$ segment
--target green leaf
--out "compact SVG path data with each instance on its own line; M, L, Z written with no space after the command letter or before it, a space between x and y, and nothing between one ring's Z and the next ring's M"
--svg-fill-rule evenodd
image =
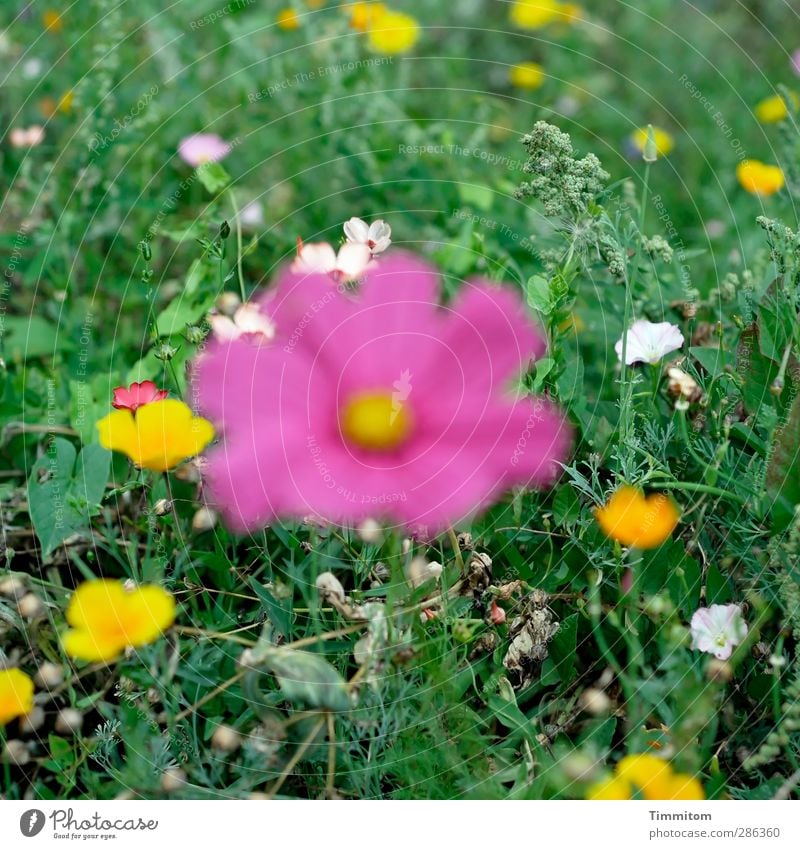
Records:
M489 211L493 204L495 193L490 186L462 183L458 183L458 190L461 202L467 206L472 206L484 212Z
M578 616L576 612L562 621L549 646L549 658L553 663L562 681L569 682L574 672L577 646L577 636Z
M800 396L795 396L784 424L776 430L766 476L766 491L770 501L773 525L776 530L783 530L792 521L795 505L800 504Z
M735 358L732 352L721 350L717 347L694 346L689 348L689 352L698 362L703 368L707 372L714 378L720 376L726 369L735 367Z
M344 680L334 667L320 655L286 648L265 648L263 652L262 661L275 675L284 694L289 701L302 704L310 708L326 709L334 711L348 711L352 706Z
M217 194L227 186L230 181L230 176L221 164L217 162L209 162L199 166L195 171L201 183L208 192L212 194Z
M12 360L22 360L45 356L53 356L56 352L74 347L65 333L60 335L57 327L42 317L36 315L25 317L11 316L5 318L2 333L4 356Z
M272 624L279 633L285 637L289 635L291 628L291 612L285 609L266 588L255 579L251 579L250 583L252 588L260 600L264 609Z
M528 306L537 311L543 315L548 315L552 307L550 284L546 278L540 275L534 275L528 279L525 285L525 293Z
M46 454L34 464L28 484L28 496L30 516L42 549L42 557L46 559L60 543L74 534L88 529L91 517L99 513L99 506L110 471L111 453L97 444L87 445L78 457L73 444L66 439L56 438L51 443Z

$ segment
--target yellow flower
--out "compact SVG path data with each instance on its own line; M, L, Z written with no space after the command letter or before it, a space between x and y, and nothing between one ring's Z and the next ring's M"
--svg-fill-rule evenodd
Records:
M663 800L703 800L705 796L702 786L694 776L674 772L669 763L652 754L637 754L627 756L620 761L616 768L614 775L590 788L586 798L593 800L617 800L637 797L652 801Z
M638 489L628 486L621 486L611 497L605 506L595 509L595 516L601 528L606 535L624 545L644 549L657 547L669 537L677 524L679 516L675 506L669 497L663 493L653 494L647 497Z
M42 16L42 22L46 30L47 31L57 33L62 31L63 25L62 15L60 12L53 10L46 10Z
M665 156L669 154L674 147L674 138L666 131L657 127L653 127L653 135L658 156ZM647 127L640 127L635 130L630 139L638 151L644 153L646 143L648 136L648 131Z
M57 109L64 114L68 114L71 112L74 99L74 91L69 90L62 95L57 104Z
M771 97L764 99L757 104L754 111L757 118L760 122L766 124L779 122L784 120L788 117L789 113L786 103L780 95L776 95ZM790 95L794 109L798 107L798 97L792 93Z
M519 88L531 90L539 88L543 84L545 77L544 71L541 65L531 62L526 62L515 65L511 68L509 73L509 77L512 84Z
M276 21L278 26L282 29L287 30L297 30L300 26L300 20L295 10L291 8L286 8L278 12Z
M155 641L173 623L175 616L175 601L169 593L154 584L127 591L121 581L100 579L85 582L78 587L71 598L65 617L71 628L62 636L62 645L67 654L77 659L93 662L114 660L128 647L140 647Z
M165 471L202 451L214 437L214 429L210 422L200 417L194 417L190 408L182 401L167 399L144 405L138 409L135 416L128 410L115 410L97 423L100 442L105 448L126 454L136 466L156 471Z
M784 186L785 180L784 174L781 168L775 165L766 164L756 160L744 160L737 165L736 175L740 184L747 192L760 196L768 196L774 194Z
M354 2L347 10L350 16L350 24L353 29L365 32L369 29L375 19L389 11L388 7L382 3L360 2Z
M562 3L555 0L518 0L511 5L510 18L513 23L522 28L531 29L538 29L555 22L566 23L572 23L581 17L582 12L581 7L573 3Z
M390 55L408 52L415 44L419 36L419 25L416 19L406 14L389 10L384 7L384 11L371 14L368 32L368 43L374 51Z
M33 708L33 700L34 684L30 677L17 668L5 670L0 670L0 726L4 725L16 718L30 713Z

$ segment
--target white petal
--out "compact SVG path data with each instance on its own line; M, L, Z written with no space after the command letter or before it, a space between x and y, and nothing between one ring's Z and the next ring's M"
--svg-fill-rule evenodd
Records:
M243 305L238 308L234 316L234 321L236 325L242 333L258 334L268 339L273 338L275 329L274 324L270 318L260 311L257 305L248 303Z
M337 268L337 259L336 254L332 246L326 243L310 243L303 246L292 266L292 270L302 272L308 272L331 273Z
M368 241L370 228L363 220L357 217L353 217L343 224L344 232L348 242L359 243L365 244Z
M360 278L369 264L371 259L371 254L369 249L365 244L352 243L348 242L341 247L335 265L337 270L346 280L356 280Z
M237 338L241 332L230 318L226 316L218 314L210 314L207 320L211 326L212 332L215 338L220 341L230 341Z

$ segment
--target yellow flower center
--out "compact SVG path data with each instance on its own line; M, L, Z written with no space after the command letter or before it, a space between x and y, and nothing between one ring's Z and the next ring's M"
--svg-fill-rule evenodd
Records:
M340 426L343 436L350 442L362 448L374 451L389 451L404 442L409 435L412 427L411 415L405 402L394 399L391 392L381 391L368 391L357 394L346 403L340 413Z

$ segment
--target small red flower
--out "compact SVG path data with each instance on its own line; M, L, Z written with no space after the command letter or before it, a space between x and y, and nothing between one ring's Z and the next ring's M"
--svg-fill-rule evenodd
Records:
M158 389L154 382L148 380L141 382L133 382L127 389L123 386L117 387L113 391L112 406L117 409L127 409L134 413L141 406L165 399L168 394L167 390Z

